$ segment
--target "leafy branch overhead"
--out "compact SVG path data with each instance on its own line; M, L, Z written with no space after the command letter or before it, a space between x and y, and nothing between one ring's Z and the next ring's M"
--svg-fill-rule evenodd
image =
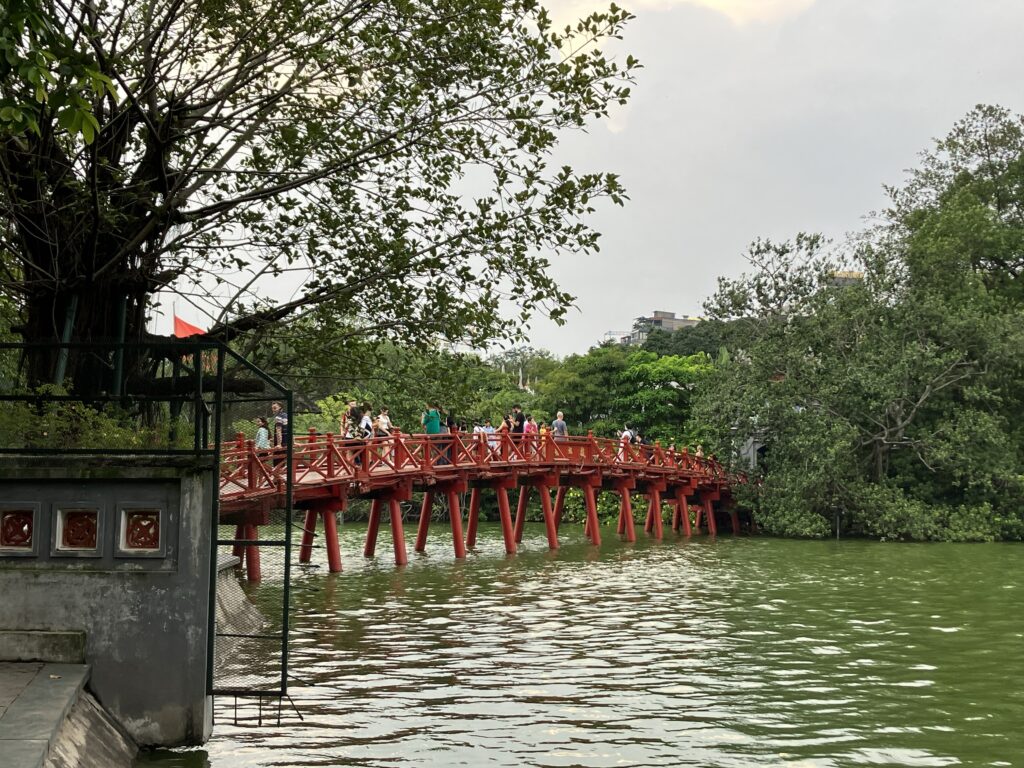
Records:
M561 253L593 251L599 236L585 221L602 199L620 205L626 196L615 174L557 166L551 159L560 137L626 102L637 63L631 56L621 63L605 51L631 16L615 6L556 31L546 10L533 0L482 0L471 7L449 0L373 2L290 0L166 3L155 0L38 0L17 0L2 19L1 117L6 137L0 145L0 290L22 308L24 334L35 339L60 336L70 315L75 338L117 337L116 306L128 300L128 337L141 334L156 294L170 289L216 313L214 332L226 337L306 314L382 337L414 342L440 336L475 343L516 336L536 311L561 318L572 299L548 274L549 259ZM518 306L515 323L502 319L509 305Z

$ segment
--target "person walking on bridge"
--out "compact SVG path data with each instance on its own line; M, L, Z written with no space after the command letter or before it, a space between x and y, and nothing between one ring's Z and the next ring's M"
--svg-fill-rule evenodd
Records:
M426 409L421 417L421 424L428 439L428 448L433 459L443 458L443 447L440 446L442 429L440 408L434 403L428 403Z
M562 411L557 411L556 418L551 424L552 436L555 441L560 441L565 440L568 436L567 424L564 420L564 415Z
M430 435L440 434L441 430L441 418L439 408L433 404L428 404L424 412L421 417L421 424L424 428L425 434Z
M254 447L258 450L270 449L270 436L267 418L261 416L256 418L257 429L255 438Z
M514 404L512 410L510 435L514 451L521 451L523 443L526 420L520 404ZM514 452L510 459L515 460L517 457Z
M362 416L355 399L349 399L346 410L342 415L339 426L339 433L346 439L353 439L357 437L359 424Z
M271 410L274 427L274 436L273 443L274 447L284 447L287 443L290 437L289 424L289 418L287 413L279 402L275 402L271 404Z
M380 437L391 437L392 430L397 428L390 419L388 408L382 407L376 420L376 435Z

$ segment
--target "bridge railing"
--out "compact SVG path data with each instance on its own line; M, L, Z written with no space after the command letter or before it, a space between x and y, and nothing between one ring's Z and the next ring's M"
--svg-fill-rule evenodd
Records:
M463 433L435 435L401 434L364 440L350 440L313 432L296 438L293 444L293 476L295 485L347 482L363 484L389 477L405 475L444 474L470 468L497 468L566 467L634 470L674 476L698 476L713 481L727 480L725 469L715 460L655 445L634 445L627 441L595 437L591 434L556 439L552 435ZM287 480L285 448L258 449L241 434L221 447L221 502L278 494Z

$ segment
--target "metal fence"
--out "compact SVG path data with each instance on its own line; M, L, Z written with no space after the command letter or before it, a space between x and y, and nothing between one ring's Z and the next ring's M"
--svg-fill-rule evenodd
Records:
M287 695L290 567L291 563L293 458L291 433L293 400L290 392L250 365L247 370L264 384L260 391L226 391L222 404L225 452L220 458L221 486L239 471L234 465L241 446L254 455L270 454L279 479L274 493L254 498L234 498L220 508L216 544L218 571L215 599L212 693L219 695L256 698L254 725L263 721L264 699ZM237 699L229 709L237 721Z

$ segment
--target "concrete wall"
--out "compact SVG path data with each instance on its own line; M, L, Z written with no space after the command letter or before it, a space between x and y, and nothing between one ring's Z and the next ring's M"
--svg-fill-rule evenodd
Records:
M140 745L200 744L208 738L212 723L212 701L206 694L211 556L213 470L194 461L170 461L165 457L121 462L93 457L70 461L62 457L60 467L41 460L0 458L0 524L7 509L10 521L20 522L9 510L31 510L34 519L31 546L0 547L0 629L86 632L86 661L92 666L91 689L101 704ZM71 520L67 510L95 509L98 525L94 547L82 546L82 537L63 536L62 524ZM126 531L126 519L137 524L139 515L149 516L148 529ZM21 529L7 532L7 544L24 539ZM154 518L159 518L159 537L148 540Z

